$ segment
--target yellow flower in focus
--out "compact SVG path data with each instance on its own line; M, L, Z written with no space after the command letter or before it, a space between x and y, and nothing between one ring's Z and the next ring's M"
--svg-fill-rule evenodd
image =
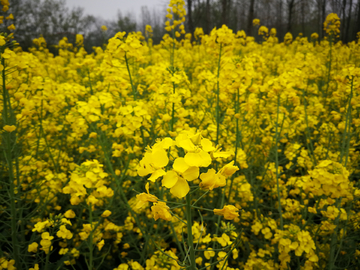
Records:
M3 128L4 130L11 133L12 132L15 130L16 130L16 126L12 125L5 125Z
M260 25L260 19L254 19L253 22L253 26Z
M206 173L202 173L200 176L201 181L200 186L201 188L206 189L212 190L218 187L222 187L226 185L226 180L224 176L220 174L217 174L215 170L213 169L209 169Z
M140 177L141 176L145 176L151 174L148 180L155 182L155 180L164 175L165 175L165 171L162 168L168 164L169 160L167 153L165 150L171 146L172 142L171 138L166 138L160 142L156 143L153 147L146 152L143 158L140 162L137 170ZM171 142L167 141L170 140Z
M228 220L232 220L239 216L239 214L237 213L239 210L238 208L232 205L226 205L228 206L224 206L223 209L215 209L213 210L214 214L224 216L224 218Z
M151 208L152 211L154 215L154 219L156 220L160 218L166 220L166 221L170 221L172 220L172 216L169 211L170 208L167 206L165 202L157 202L159 203L154 203L154 204Z
M228 177L232 176L235 172L239 170L240 169L236 166L233 166L234 162L235 161L231 161L231 162L227 164L222 168L220 169L219 173L224 176L227 177Z

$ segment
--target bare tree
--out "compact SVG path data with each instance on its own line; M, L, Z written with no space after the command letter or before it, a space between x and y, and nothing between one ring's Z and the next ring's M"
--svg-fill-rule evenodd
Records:
M250 2L248 15L247 32L248 35L251 35L252 24L254 17L254 10L255 0L251 0Z
M192 15L192 0L187 0L187 11L188 27L188 31L191 33L195 32L194 31L194 27Z

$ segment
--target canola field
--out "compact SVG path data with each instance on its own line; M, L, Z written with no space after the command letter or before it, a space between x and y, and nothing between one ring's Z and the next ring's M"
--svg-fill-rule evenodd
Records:
M206 35L198 28L193 36L184 31L185 12L183 0L172 0L169 5L165 35L160 44L152 45L150 25L144 33L118 33L91 54L84 51L82 35L77 35L76 44L69 44L66 38L58 43L58 55L51 55L43 38L35 39L31 52L24 52L13 43L12 36L4 33L0 36L1 78L0 234L0 269L109 269L113 270L168 269L252 269L357 269L360 261L360 139L360 39L345 45L338 41L340 21L336 14L330 14L324 23L325 39L320 40L315 32L310 39L286 34L284 42L279 43L275 30L259 26L260 42L240 31L236 33L224 26Z

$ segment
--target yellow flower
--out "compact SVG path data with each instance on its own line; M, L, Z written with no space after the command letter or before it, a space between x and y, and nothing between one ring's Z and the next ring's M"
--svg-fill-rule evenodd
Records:
M143 193L136 195L136 199L138 200L136 206L135 204L135 209L139 209L143 207L148 202L152 202L154 203L158 201L158 198L155 196L149 193L149 184L148 182L145 186L147 193Z
M3 128L4 130L11 133L12 132L15 130L16 130L16 126L12 125L5 125Z
M220 169L219 173L224 176L226 177L230 177L232 175L237 171L240 169L236 166L233 166L234 162L235 161L231 161L231 162L227 164L222 168Z
M74 211L70 209L69 210L65 212L64 216L67 218L74 218L76 216Z
M14 24L12 24L6 28L9 30L15 30L16 28Z
M224 206L223 209L215 209L213 210L214 214L224 216L224 218L228 220L232 220L239 216L239 214L237 213L239 210L238 208L232 205L226 205L228 206Z
M101 30L105 32L106 30L107 32L107 27L104 25L102 25L101 28Z
M153 211L154 219L156 220L160 218L165 220L170 221L172 220L172 216L169 211L170 208L167 206L165 202L159 202L157 203L153 203L155 204L151 207L152 213Z
M217 174L215 170L213 169L209 169L206 173L202 173L200 176L201 181L200 186L201 188L206 189L213 190L213 189L218 187L222 187L226 185L226 181L225 176L221 175L222 174Z
M32 230L34 232L36 231L40 233L46 228L51 226L51 222L50 224L49 220L46 220L42 222L37 222Z
M5 18L8 20L13 20L14 18L13 14L12 13L7 17Z
M35 268L29 268L29 270L39 270L39 264L35 264L34 267Z
M261 223L257 221L253 226L252 224L252 233L253 231L255 235L259 235L258 234L263 227Z
M103 217L107 217L111 215L111 211L107 210L106 210L100 215Z
M38 243L34 242L32 243L28 246L28 252L31 252L36 253L38 248Z
M170 192L175 196L179 198L182 198L186 196L190 189L189 185L186 181L192 181L199 177L199 168L195 166L189 166L186 162L184 158L178 157L174 162L172 171L168 171L163 178L162 185L168 188L170 188Z
M66 225L61 225L59 230L56 235L60 238L66 239L70 239L74 236L73 235L70 231L66 229Z
M99 243L97 243L98 250L100 251L104 245L105 243L103 238Z
M2 46L6 44L6 41L4 36L0 36L0 46Z
M256 25L260 25L260 19L254 19L253 21L253 25L256 26Z
M76 34L76 41L75 42L77 46L82 46L83 45L83 41L84 41L83 35L79 34Z
M41 238L42 236L42 241L41 239L40 243L42 247L42 251L43 249L45 253L48 254L50 250L51 245L51 241L54 237L49 235L49 232L44 232L43 234L42 232Z

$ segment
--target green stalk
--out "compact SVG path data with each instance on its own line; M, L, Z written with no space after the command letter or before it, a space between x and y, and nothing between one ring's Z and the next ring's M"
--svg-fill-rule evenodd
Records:
M192 228L192 224L191 205L191 196L189 192L186 196L186 213L187 223L188 241L188 245L190 257L190 265L186 268L189 270L196 270L195 253L193 241Z
M125 54L125 59L127 70L129 75L130 83L132 88L132 92L134 97L135 102L137 98L136 99L137 92L136 94L136 90L133 83L131 74L129 66L128 59L126 53Z
M15 261L15 267L20 270L20 253L18 239L17 224L17 220L22 217L18 217L17 213L16 202L18 202L18 199L16 195L16 186L14 182L15 180L13 172L13 157L11 149L16 145L12 146L12 136L14 140L14 144L16 144L15 136L8 132L3 135L4 141L4 153L7 163L9 170L10 191L9 189L10 203L11 234L12 244L13 254L12 254ZM3 95L3 121L4 125L10 125L15 124L12 117L8 118L8 113L11 112L11 106L10 97L6 88L5 60L6 59L2 58L0 63L5 67L2 71Z
M337 241L337 237L338 233L340 216L341 212L339 212L339 213L335 220L334 225L336 226L331 237L330 252L329 260L328 269L329 270L335 269L335 252ZM336 201L336 208L340 210L342 197Z
M353 78L355 77L352 77L351 84L351 90L348 102L347 115L346 114L345 126L344 130L341 151L340 162L341 164L344 156L345 155L346 155L345 159L345 163L344 166L346 167L347 162L349 153L350 135L351 114L352 108L351 102L353 95ZM345 151L346 153L343 152Z
M316 166L317 162L314 151L313 145L311 139L309 128L308 120L307 107L305 98L305 94L304 90L302 90L303 96L304 109L305 113L306 129L306 142L308 149L310 149L313 161L314 166Z
M89 247L89 258L88 269L92 270L93 268L93 252L94 248L93 243L93 233L95 229L93 229L93 217L92 206L90 202L89 207L89 219L91 231L89 237L88 243Z

